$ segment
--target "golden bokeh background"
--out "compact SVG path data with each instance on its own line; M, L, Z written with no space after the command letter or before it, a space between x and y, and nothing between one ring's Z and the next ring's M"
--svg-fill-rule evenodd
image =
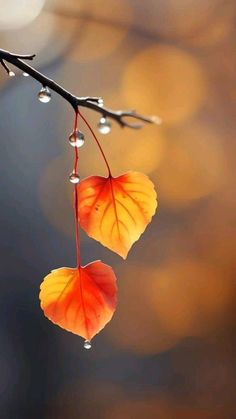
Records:
M122 129L113 122L110 135L98 135L115 175L132 169L146 173L156 185L159 207L152 223L124 261L81 233L83 263L98 259L113 266L118 279L119 305L113 320L93 342L93 349L88 354L82 349L82 340L55 327L44 319L38 304L38 285L50 269L75 264L72 200L72 188L67 179L72 167L73 153L67 141L73 124L73 111L63 99L54 94L50 103L44 106L37 101L38 83L22 76L16 68L16 78L8 78L2 69L0 77L1 191L1 339L0 364L2 372L0 383L2 418L91 419L139 418L156 419L232 419L236 417L234 395L236 390L235 367L236 282L235 277L235 218L236 206L233 170L235 166L236 51L236 4L230 0L135 0L63 0L11 1L0 0L0 48L24 54L36 53L34 66L77 95L103 96L106 106L116 109L136 109L141 113L160 116L162 125L148 125L140 130ZM81 120L80 127L87 137L80 154L80 176L85 177L93 174L106 175L106 169L95 143ZM99 116L88 110L82 110L96 130Z

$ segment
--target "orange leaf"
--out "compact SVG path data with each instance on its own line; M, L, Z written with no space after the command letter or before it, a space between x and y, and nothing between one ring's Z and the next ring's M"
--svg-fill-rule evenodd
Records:
M116 294L117 290L116 283L116 278L111 267L99 261L95 261L83 267L75 268L61 268L51 271L51 273L45 277L40 287L40 296L41 306L46 317L54 323L67 330L83 337L87 340L91 340L111 319L116 307Z
M155 213L157 205L156 194L153 184L145 174L130 171L116 178L110 176L107 178L96 176L89 177L81 181L78 187L78 209L80 224L89 236L97 240L110 249L117 253L125 259L133 243L138 240Z

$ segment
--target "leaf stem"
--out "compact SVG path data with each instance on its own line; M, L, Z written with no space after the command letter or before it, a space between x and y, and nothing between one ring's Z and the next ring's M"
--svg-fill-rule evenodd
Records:
M78 195L77 186L75 183L74 188L74 206L75 226L75 235L76 251L77 267L79 270L79 268L81 264L80 245L79 225L78 206ZM78 147L74 147L74 166L73 170L77 175L79 159L79 154ZM77 125L78 121L78 110L76 110L75 113L74 125L73 132L74 136L76 136Z
M87 120L82 114L78 107L78 113L85 123L86 124L98 146L103 158L106 165L107 166L108 174L109 177L112 177L110 166L109 167L108 161L103 150L101 145L94 131L91 126Z

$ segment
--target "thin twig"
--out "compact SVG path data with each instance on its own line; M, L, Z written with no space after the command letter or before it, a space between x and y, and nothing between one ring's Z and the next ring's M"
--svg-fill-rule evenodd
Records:
M0 62L3 67L6 71L8 75L10 74L11 70L10 69L7 65L4 60L1 60Z
M4 62L5 61L13 65L29 75L44 86L49 88L57 93L67 101L68 101L75 111L76 111L79 106L87 108L99 113L104 117L108 117L114 120L122 127L127 127L136 129L140 128L144 125L143 123L151 123L160 124L162 120L158 117L150 116L144 116L138 113L134 110L121 110L115 111L104 107L102 98L96 97L78 97L67 91L53 80L47 77L22 60L33 60L36 54L30 55L21 55L13 54L0 48L0 62L5 69L8 68ZM133 123L129 122L124 118L128 118L141 121L141 123Z

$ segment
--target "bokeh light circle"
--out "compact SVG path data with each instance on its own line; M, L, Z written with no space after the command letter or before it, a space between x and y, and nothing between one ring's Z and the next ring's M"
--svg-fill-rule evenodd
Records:
M1 9L0 18L0 30L6 30L19 29L27 25L33 21L41 12L44 6L45 0L20 0L22 1L16 0L7 1L3 0L0 0L0 11Z
M197 112L204 102L206 95L206 81L204 71L200 63L195 57L180 49L172 46L159 45L155 45L142 51L133 57L131 59L124 71L123 84L123 92L124 98L128 107L132 107L134 103L143 113L150 114L156 114L161 117L164 122L177 122L185 120Z
M217 135L216 131L204 124L197 124L192 122L190 125L186 124L183 128L172 130L168 136L169 141L166 145L165 157L160 166L157 173L160 195L160 199L165 205L174 209L182 208L194 203L200 199L211 195L221 188L225 181L226 165L225 158L221 142Z
M43 10L36 19L23 28L14 28L14 30L8 31L3 31L0 33L1 47L10 51L17 51L31 54L33 51L37 56L36 61L32 64L36 67L50 63L56 58L65 52L74 36L77 29L76 20L71 20L62 16L57 16L52 13L47 12ZM19 71L15 67L16 72ZM62 26L64 30L61 30Z

